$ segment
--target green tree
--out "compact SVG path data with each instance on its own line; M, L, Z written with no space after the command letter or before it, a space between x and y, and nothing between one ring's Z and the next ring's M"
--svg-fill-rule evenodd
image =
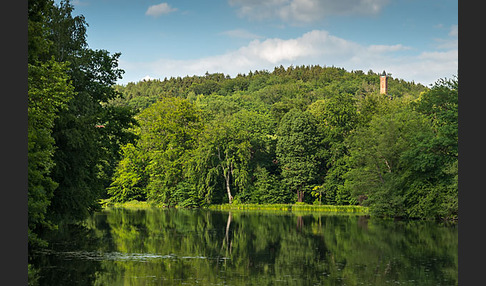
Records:
M53 2L46 0L28 0L28 59L28 124L27 128L28 134L28 147L27 151L28 167L27 171L28 181L27 195L28 199L28 236L29 264L31 257L32 248L47 245L47 241L40 237L44 230L55 229L55 225L49 218L48 208L51 203L54 191L58 185L50 176L55 163L52 156L56 150L55 141L52 135L55 120L60 110L66 108L68 101L73 97L73 88L68 72L69 63L56 61L49 53L52 47L52 41L48 40L49 32L48 23ZM37 285L39 277L39 271L30 263L28 268L28 285Z
M118 164L115 172L113 175L113 180L107 191L108 194L111 200L117 202L124 202L132 200L146 200L147 194L148 174L145 172L149 159L146 152L144 152L131 143L129 143L121 147L122 158Z
M232 133L234 134L232 140L237 141L246 142L245 144L250 152L244 154L249 157L245 159L247 163L243 165L246 170L240 174L244 174L241 179L235 182L239 192L238 195L241 201L245 201L245 197L252 196L251 191L251 184L256 182L259 178L264 179L277 179L267 171L271 170L274 174L276 170L274 161L275 157L275 152L276 138L274 134L276 123L269 112L263 114L257 111L248 111L245 108L232 116L230 121ZM271 177L264 176L255 178L255 172L260 168L266 169L262 174L267 174ZM276 184L274 190L278 192L280 184Z
M223 183L226 193L228 202L231 204L233 200L235 192L232 186L243 188L248 184L249 176L248 170L251 153L250 149L251 145L248 139L248 132L244 130L238 130L234 124L235 122L227 118L224 120L216 120L207 125L200 139L198 147L194 154L193 167L193 174L198 173L199 182L198 183L199 194L205 198L207 203L211 203L214 190Z
M373 118L386 115L401 107L404 98L411 100L418 98L418 92L425 90L423 86L393 79L393 99L378 94L379 75L372 72L365 74L361 71L346 72L343 68L311 66L288 67L278 67L271 74L267 71L257 71L231 78L222 74L207 74L203 76L180 77L161 80L143 81L116 88L127 96L110 102L114 105L135 107L142 111L151 103L169 96L185 98L202 110L201 118L205 123L205 131L197 136L198 146L193 152L190 165L191 175L186 174L180 182L176 184L174 195L184 200L194 196L212 203L228 202L228 186L231 196L242 202L286 201L270 197L287 198L285 187L266 188L272 182L282 182L281 169L277 161L277 125L291 109L306 110L312 113L317 121L317 143L314 161L317 162L313 184L317 184L326 204L356 204L356 199L344 185L344 175L351 167L346 138L359 126L368 126Z
M318 152L318 156L321 163L320 170L324 182L322 186L318 189L321 194L325 192L325 203L330 204L348 204L353 202L349 193L346 193L343 187L344 181L342 177L349 168L347 162L348 150L344 141L348 136L357 126L358 117L354 98L348 94L339 94L323 100L318 100L309 106L309 110L316 118L318 122L318 130L322 138Z
M47 0L29 0L28 3L28 63L33 64L37 62L43 62L50 59L49 51L51 50L53 43L48 39L50 31L48 27L48 22L50 17L50 13L53 6L53 1Z
M149 178L147 186L147 198L152 200L170 205L174 205L181 201L175 195L179 185L185 178L185 169L190 158L191 151L197 146L197 139L203 127L201 120L200 113L193 104L186 100L181 98L169 97L161 100L143 111L137 118L140 123L140 139L137 144L137 148L148 156L148 161L144 171Z
M371 211L378 215L392 217L408 217L414 205L408 200L408 196L417 191L411 181L406 178L410 176L409 164L404 158L404 154L416 148L421 139L432 136L432 131L426 117L408 108L403 108L391 113L373 118L368 126L363 126L357 129L355 133L349 137L351 169L345 175L346 180L345 185L357 199L358 195L369 198L364 202L371 207Z
M47 218L47 209L51 202L54 191L58 185L51 177L51 172L55 164L53 157L56 148L54 139L52 136L52 131L54 127L54 121L58 116L59 111L66 108L67 104L73 95L73 88L70 83L70 79L66 72L67 68L67 64L59 63L51 59L50 61L36 65L32 64L28 64L28 230L29 244L43 242L37 239L37 235L40 229L44 227L50 228L52 226Z
M413 217L457 218L458 212L458 79L441 79L429 90L421 94L418 100L412 103L413 108L428 118L432 129L430 133L425 135L417 132L416 141L413 148L404 153L403 159L409 167L406 179L413 190L409 192L407 197L411 206L408 213Z
M391 101L389 97L382 94L378 94L377 92L375 93L368 94L363 97L360 97L357 101L358 125L366 125L376 116L380 116L390 112L393 108L393 105L397 104L397 100Z
M218 99L206 101L204 108L210 110L204 132L200 135L198 148L195 150L191 166L191 177L196 178L195 184L201 197L205 199L207 203L224 199L218 192L214 193L215 190L226 190L224 201L232 202L233 198L238 194L243 201L248 196L253 172L259 161L271 160L273 137L269 135L274 128L275 123L268 114L263 114L257 111L242 109L236 112L239 108L234 108L234 104L226 104L225 100ZM213 113L214 109L224 112Z
M253 173L255 180L252 187L251 193L247 201L251 203L276 204L287 204L293 202L293 194L287 191L286 186L281 182L279 174L274 174L269 172L268 169L260 166L257 166Z
M68 102L68 108L60 112L56 119L52 135L56 143L57 150L54 154L55 165L52 170L51 178L60 185L55 191L49 210L53 218L74 219L82 219L90 212L99 208L98 200L103 197L111 175L119 157L119 146L128 143L134 139L127 130L133 125L134 120L130 111L107 106L108 101L120 95L112 88L117 79L121 78L123 71L117 67L120 54L111 55L105 50L89 50L86 40L86 30L87 24L83 16L72 16L73 6L69 1L61 1L59 5L52 7L47 24L49 30L48 40L53 43L50 52L57 61L67 61L71 64L68 73L74 87L74 98Z
M318 163L316 156L320 139L317 132L317 123L313 115L307 111L303 112L297 109L293 109L284 115L279 125L277 132L277 147L276 151L278 162L280 166L283 179L289 190L297 193L297 202L303 202L305 190L311 190L311 185L316 183Z
M455 161L458 157L458 78L451 79L439 79L431 89L420 94L419 99L412 104L415 110L425 115L432 121L435 135L433 143L434 147L433 151L443 156L445 161L442 163L450 163Z

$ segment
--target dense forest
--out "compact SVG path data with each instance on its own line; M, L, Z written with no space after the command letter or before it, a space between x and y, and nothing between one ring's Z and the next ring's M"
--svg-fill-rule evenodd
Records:
M232 78L219 73L200 76L144 81L114 86L124 96L109 101L109 105L130 108L136 113L137 127L131 129L137 137L136 141L122 146L122 156L107 192L112 201L146 200L170 206L196 207L225 203L296 203L369 206L373 214L386 217L421 218L425 219L456 218L458 209L457 192L457 127L458 79L440 79L432 88L388 77L388 94L379 94L380 73L347 70L335 67L316 66L277 67L272 71L255 71Z
M57 6L51 0L28 0L28 7L28 237L29 247L42 246L47 242L39 238L43 231L55 228L61 220L72 221L79 221L95 210L100 209L99 199L105 194L105 189L109 186L114 169L120 158L120 147L134 141L135 137L128 129L136 123L133 112L130 108L113 106L107 103L120 95L113 87L117 79L121 78L123 71L117 67L120 54L112 54L104 50L93 50L88 47L86 40L86 32L87 24L83 16L72 16L73 6L67 1L62 1Z
M116 85L124 72L118 66L119 53L89 49L86 39L87 23L82 15L74 16L70 1L28 0L28 225L29 247L46 244L40 237L44 230L54 229L61 220L79 221L100 208L100 199L116 202L135 200L155 202L166 206L197 207L226 203L296 203L342 205L366 205L375 216L429 219L456 219L458 211L458 78L440 79L431 87L388 77L388 94L379 94L380 73L316 65L306 66L275 67L273 71L253 71L233 77L218 73Z

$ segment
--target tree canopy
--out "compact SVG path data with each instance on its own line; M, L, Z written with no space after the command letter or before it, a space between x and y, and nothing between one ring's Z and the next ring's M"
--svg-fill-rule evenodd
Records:
M43 230L53 228L62 219L83 219L91 212L99 208L99 199L106 196L106 189L111 179L115 163L120 160L119 150L121 146L133 141L135 137L128 129L136 123L133 117L135 112L127 107L109 105L107 101L114 100L122 95L113 88L116 81L124 72L118 68L119 54L110 55L109 51L89 49L86 40L86 32L87 24L83 16L73 16L73 5L68 1L62 1L58 4L48 0L28 0L28 178L29 246L46 244L39 237Z
M373 72L347 71L341 68L314 66L276 67L274 71L251 71L233 78L219 74L145 81L115 87L126 96L109 102L116 106L125 106L143 114L146 108L170 98L186 99L200 115L201 132L194 137L196 144L181 157L185 167L184 178L175 191L184 200L177 200L174 204L184 206L201 206L209 204L240 202L254 203L297 202L343 205L363 204L371 208L375 215L429 219L457 217L457 166L457 79L442 79L431 88L389 77L389 95L379 94L379 75ZM184 203L189 197L193 198L190 204Z

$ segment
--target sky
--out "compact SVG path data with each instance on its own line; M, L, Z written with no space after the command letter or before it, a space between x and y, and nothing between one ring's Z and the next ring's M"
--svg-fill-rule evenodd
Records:
M126 72L118 84L154 79L221 73L232 77L258 70L272 70L281 65L285 67L307 65L333 66L343 68L348 71L358 70L391 73L393 77L429 86L442 78L452 78L458 74L458 1L444 0L213 0L206 1L195 0L73 0L74 15L83 15L88 23L87 40L90 48L107 50L111 53L121 53L118 66Z

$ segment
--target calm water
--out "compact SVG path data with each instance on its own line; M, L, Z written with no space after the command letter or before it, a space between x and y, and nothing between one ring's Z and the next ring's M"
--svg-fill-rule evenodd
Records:
M50 248L36 254L35 264L40 270L39 285L379 285L458 285L458 235L457 226L446 226L435 223L415 221L397 222L348 215L235 212L200 210L164 210L160 209L138 210L113 209L94 214L83 226L61 228L56 236L51 238Z

